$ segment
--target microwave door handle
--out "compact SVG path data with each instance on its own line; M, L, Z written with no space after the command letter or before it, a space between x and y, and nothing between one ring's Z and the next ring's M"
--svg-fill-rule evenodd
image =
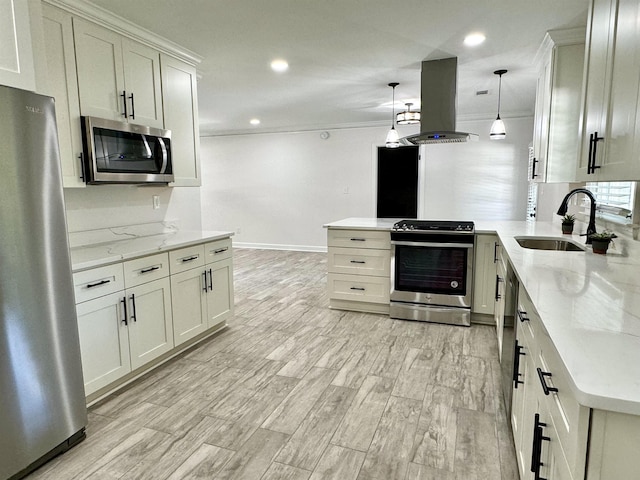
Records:
M143 134L141 134L142 142L143 140L144 147L146 154L146 158L150 158L149 159L153 157L148 141L145 135Z
M162 153L162 165L159 173L163 175L166 171L168 160L167 150L165 144L162 137L157 139L158 140Z

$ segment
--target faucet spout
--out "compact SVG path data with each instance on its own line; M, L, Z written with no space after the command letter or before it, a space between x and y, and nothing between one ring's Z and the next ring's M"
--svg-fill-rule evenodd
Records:
M569 199L574 195L578 193L583 193L590 199L590 215L586 235L586 244L591 244L592 242L590 236L596 232L595 222L596 206L596 200L592 192L584 188L578 188L569 192L564 198L557 212L557 215L564 216L567 212Z

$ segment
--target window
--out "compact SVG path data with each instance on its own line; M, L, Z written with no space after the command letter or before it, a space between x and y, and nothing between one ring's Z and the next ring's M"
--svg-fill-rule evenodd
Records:
M592 192L596 198L597 211L596 214L598 218L605 220L623 224L631 224L635 198L636 182L627 182L620 181L616 182L586 182L586 188ZM581 211L587 215L589 214L589 203L585 198L581 206Z

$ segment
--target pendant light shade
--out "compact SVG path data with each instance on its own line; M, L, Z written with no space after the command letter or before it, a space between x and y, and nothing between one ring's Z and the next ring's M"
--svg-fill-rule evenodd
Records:
M396 82L388 83L388 86L392 87L392 119L391 128L388 133L386 139L386 148L396 148L400 146L399 139L399 135L395 128L395 87L400 84Z
M397 124L401 125L414 124L420 123L420 111L411 111L412 103L406 103L407 110L398 114L396 118Z
M501 90L501 80L503 74L507 73L507 70L503 69L494 71L494 74L499 75L500 79L499 84L498 110L496 119L493 123L490 132L490 139L494 140L498 140L505 139L506 135L506 131L504 123L500 117Z

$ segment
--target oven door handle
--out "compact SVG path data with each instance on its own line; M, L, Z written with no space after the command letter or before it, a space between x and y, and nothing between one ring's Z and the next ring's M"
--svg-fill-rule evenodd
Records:
M391 240L391 245L407 246L428 247L441 247L462 248L473 249L473 243L463 243L441 242L417 242L395 241Z

